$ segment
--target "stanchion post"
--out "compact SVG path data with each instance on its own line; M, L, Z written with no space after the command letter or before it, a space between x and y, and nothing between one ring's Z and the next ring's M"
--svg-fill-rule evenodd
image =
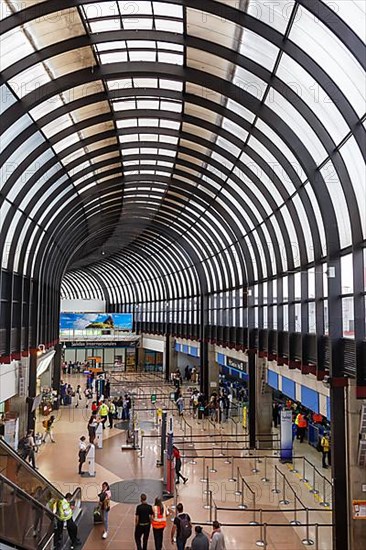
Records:
M301 477L300 481L306 483L308 482L308 479L306 477L306 464L305 457L303 457L303 468L302 479Z
M207 481L207 480L205 476L205 467L206 469L205 462L205 457L203 457L203 465L202 478L199 480L204 483Z
M311 488L310 493L314 494L318 494L319 492L316 488L316 474L315 467L313 467L313 481L312 490Z
M329 502L326 501L326 479L324 475L323 480L323 500L318 504L323 507L328 507L330 506Z
M259 523L260 527L260 538L256 541L256 545L260 547L265 547L266 543L264 537L263 529L262 514L262 509L260 509L260 519Z
M230 458L228 454L228 449L229 441L227 441L226 446L226 458L224 462L226 464L230 464L231 462L230 463Z
M249 525L256 525L259 523L256 520L256 497L254 492L253 494L253 517L252 521L249 522Z
M241 477L239 467L237 467L237 471L236 488L235 495L238 496L242 495L241 494L240 487L240 479Z
M286 480L284 475L282 473L283 478L283 482L282 486L283 496L282 500L279 501L279 504L286 505L290 504L289 503L289 502L286 498Z
M246 506L244 502L245 494L245 487L244 480L242 477L241 490L241 502L238 506L239 509L247 509L247 504Z
M221 431L221 447L220 452L218 456L222 456L221 457L225 456L225 453L223 451L223 435Z
M257 468L257 459L256 452L255 450L254 461L254 468L252 468L252 472L254 473L258 473L260 471Z
M278 488L278 483L277 466L275 466L275 485L273 489L272 488L272 493L280 494L280 490Z
M204 506L205 509L210 509L210 501L212 498L212 491L208 490L206 492L206 504Z
M293 456L292 464L292 468L289 470L293 473L298 473L298 471L295 466L296 466L295 460L296 460L295 456Z
M210 472L212 473L216 473L218 471L215 469L214 458L215 460L214 453L214 448L212 448L212 460Z
M315 526L315 550L319 550L319 526L317 523Z
M230 483L231 482L235 482L236 480L236 478L234 476L234 457L232 457L231 464L232 468L231 469L231 478L229 478Z
M209 492L209 468L207 465L206 470L206 491L205 489L204 494L208 494Z
M264 460L264 477L262 478L261 479L262 482L269 482L269 479L267 477L267 458L265 455Z
M296 494L294 491L294 519L290 521L290 524L295 526L300 525L301 525L301 523L297 518L297 501L298 499Z
M314 544L314 542L311 538L310 540L309 525L309 511L307 507L306 509L306 535L305 539L302 539L302 543L307 546L310 546Z

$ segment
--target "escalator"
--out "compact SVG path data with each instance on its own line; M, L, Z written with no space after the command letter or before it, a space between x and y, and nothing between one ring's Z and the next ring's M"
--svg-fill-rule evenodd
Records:
M7 547L34 550L50 550L53 545L53 532L55 515L46 507L50 500L63 498L62 493L43 476L20 457L4 440L0 438L0 550ZM75 503L74 517L75 521L81 510L81 491L79 487L72 496Z

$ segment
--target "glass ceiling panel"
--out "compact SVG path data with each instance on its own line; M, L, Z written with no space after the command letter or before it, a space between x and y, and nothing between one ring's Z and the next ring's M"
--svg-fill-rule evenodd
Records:
M249 0L248 13L253 17L258 19L262 22L274 28L280 32L284 33L289 22L295 4L294 0L277 0L274 2L259 2L256 0Z
M281 59L276 75L281 79L311 108L330 134L336 144L340 143L350 130L337 107L320 86L302 67L291 58L284 53Z
M347 97L360 117L365 113L364 84L364 73L361 67L353 56L340 40L318 19L303 8L301 11L301 18L294 24L290 33L289 38L297 44L323 68Z

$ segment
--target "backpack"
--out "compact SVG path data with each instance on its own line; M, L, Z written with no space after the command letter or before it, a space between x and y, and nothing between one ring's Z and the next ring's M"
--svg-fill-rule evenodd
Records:
M180 516L178 516L180 523L179 538L185 541L186 540L192 535L192 527L191 523L187 514L183 514Z
M46 428L48 427L48 423L47 420L43 420L42 425L45 429Z

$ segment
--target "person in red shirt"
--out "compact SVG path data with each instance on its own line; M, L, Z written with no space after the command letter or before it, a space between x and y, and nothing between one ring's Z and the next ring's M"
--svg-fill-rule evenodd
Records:
M179 449L177 447L173 446L173 456L175 460L176 481L177 485L178 484L180 483L179 479L182 478L184 485L188 480L188 478L185 478L180 472L182 465L181 457Z

